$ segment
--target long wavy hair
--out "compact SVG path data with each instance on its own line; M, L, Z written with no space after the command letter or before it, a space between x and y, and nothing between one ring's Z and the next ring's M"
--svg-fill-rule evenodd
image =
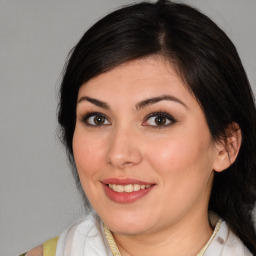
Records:
M78 91L81 85L90 79L104 72L108 71L125 62L151 55L157 55L164 56L175 68L191 92L197 99L205 114L209 129L214 140L222 139L228 136L226 127L235 122L240 126L242 135L242 143L237 159L229 168L222 172L215 173L209 205L209 209L215 212L225 220L234 233L238 236L254 255L256 255L256 236L253 221L252 211L256 200L256 113L253 95L244 69L235 47L225 33L209 18L196 9L184 4L173 3L169 1L160 0L156 3L143 2L124 7L109 14L99 21L86 32L78 43L71 51L64 69L63 79L61 84L58 114L58 119L60 126L60 137L66 147L68 154L78 186L81 188L74 162L72 146L72 142L76 119L76 106Z

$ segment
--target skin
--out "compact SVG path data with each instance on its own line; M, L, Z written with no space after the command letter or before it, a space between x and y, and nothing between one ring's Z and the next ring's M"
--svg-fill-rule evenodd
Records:
M103 221L111 230L122 255L177 255L196 255L207 241L212 233L208 218L208 203L214 174L213 170L220 171L228 167L225 145L212 140L202 109L195 98L188 90L175 71L167 61L160 57L154 56L148 58L127 62L90 80L81 87L78 94L77 117L73 140L73 150L78 172L83 189L92 205ZM154 188L145 196L132 203L124 204L112 201L105 193L101 182L108 178L131 178L154 184ZM146 99L168 95L176 100L162 100L156 103L150 104L138 109L136 105ZM153 116L148 119L148 115L157 112L166 113L174 118L166 118L166 125L157 125ZM88 112L98 112L104 117L101 125L95 125L94 116L89 119L85 117ZM93 102L89 101L84 97L89 97L105 103L108 107L98 106Z
M39 245L41 246L38 246L29 251L25 256L43 256L43 245Z
M167 255L183 256L196 255L207 241L213 232L208 220L208 204L214 175L214 171L220 172L229 167L236 159L242 140L241 132L237 123L232 123L228 128L227 133L229 137L224 141L213 141L202 110L194 96L190 93L175 71L167 61L157 55L151 57L128 62L110 71L97 76L81 86L78 96L76 125L73 140L73 151L81 183L86 194L92 205L103 221L111 230L122 256ZM107 178L131 178L154 184L153 189L145 196L133 202L127 203L117 203L108 198L103 189L102 181ZM43 256L43 246L41 245L27 252L27 256ZM97 112L106 118L101 118L102 123L95 125L94 115L85 119L87 112ZM163 96L164 94L166 99L151 101L151 104L139 104L146 99ZM156 112L167 113L160 118L163 122L159 124L152 114ZM87 96L96 100L88 100ZM167 100L166 95L171 96Z

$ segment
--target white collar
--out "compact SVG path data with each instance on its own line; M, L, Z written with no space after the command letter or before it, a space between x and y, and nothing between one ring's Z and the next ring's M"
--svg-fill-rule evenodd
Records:
M92 213L81 220L67 229L60 235L57 246L56 256L113 256L104 232L104 228L102 222L96 213ZM253 256L243 244L239 238L233 234L231 230L228 227L224 220L219 226L215 233L215 234L211 241L207 246L204 256ZM216 218L211 217L211 222L215 227L216 223Z

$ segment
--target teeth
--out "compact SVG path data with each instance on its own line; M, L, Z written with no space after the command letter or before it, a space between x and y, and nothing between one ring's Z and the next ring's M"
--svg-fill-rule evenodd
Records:
M121 185L116 185L116 191L119 192L124 192L124 187Z
M135 191L139 191L139 190L151 187L151 185L142 185L136 184L120 185L112 184L108 184L109 188L111 188L113 191L118 192L125 192L130 193Z
M135 191L139 191L141 188L142 187L138 184L134 184L133 187L134 192Z
M133 186L134 185L131 184L123 186L124 187L124 191L129 193L135 191L133 190Z

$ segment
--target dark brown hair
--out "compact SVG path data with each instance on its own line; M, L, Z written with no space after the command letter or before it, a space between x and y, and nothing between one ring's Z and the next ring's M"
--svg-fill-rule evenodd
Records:
M71 163L74 164L72 142L76 119L76 106L78 91L81 85L90 79L127 61L145 57L151 55L162 55L172 63L190 90L198 100L205 114L212 137L216 140L228 136L226 133L227 127L235 121L240 126L242 134L242 143L239 154L234 164L224 171L215 175L209 205L209 209L220 215L240 238L253 254L256 255L256 236L252 218L252 212L256 198L256 113L253 96L247 77L235 47L223 31L210 19L197 10L186 5L161 0L154 4L145 2L121 8L103 18L87 31L76 46L72 50L66 65L60 90L60 97L58 118L61 129L61 138L67 149ZM76 169L73 173L78 181Z

